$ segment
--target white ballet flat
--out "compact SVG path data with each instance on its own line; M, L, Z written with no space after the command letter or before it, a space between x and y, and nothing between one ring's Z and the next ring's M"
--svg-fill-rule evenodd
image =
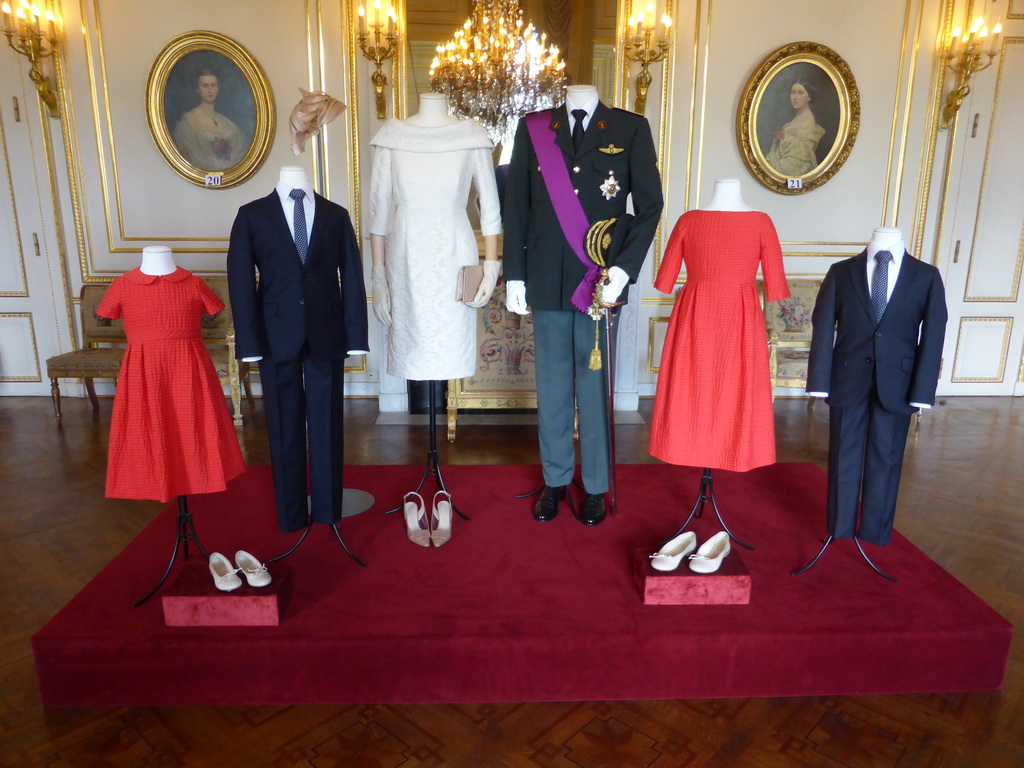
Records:
M272 580L265 564L263 564L252 555L244 550L238 550L235 556L235 563L238 567L239 571L243 573L248 584L253 587L264 587L270 584Z
M678 567L682 559L694 551L697 545L695 533L687 531L666 542L658 552L650 556L652 568L661 571L673 571Z
M713 536L700 546L696 553L689 556L689 566L692 571L699 573L712 573L718 570L723 560L729 553L731 548L728 534L723 531Z
M212 575L216 588L222 591L229 592L239 588L243 583L237 574L237 570L233 568L231 562L222 554L218 552L212 552L209 557L209 569Z

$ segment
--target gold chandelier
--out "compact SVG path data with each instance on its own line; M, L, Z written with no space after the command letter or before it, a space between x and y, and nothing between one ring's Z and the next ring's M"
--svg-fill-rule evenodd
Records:
M475 0L471 16L448 43L439 45L430 69L431 89L446 96L449 112L456 117L476 119L483 126L496 144L509 139L519 117L527 113L560 105L564 100L565 77L557 46L546 47L546 34L539 35L532 23L524 26L518 0Z

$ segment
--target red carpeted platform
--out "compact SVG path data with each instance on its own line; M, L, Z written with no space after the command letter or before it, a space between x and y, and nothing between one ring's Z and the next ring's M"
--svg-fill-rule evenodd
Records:
M748 606L643 606L632 574L634 550L668 536L686 516L699 484L700 470L661 465L628 465L619 468L620 515L587 529L566 513L544 525L531 521L531 501L511 498L540 482L536 466L450 466L443 470L456 502L473 520L456 519L452 540L442 548L420 548L407 540L401 515L383 515L421 476L419 466L361 466L346 468L346 485L370 491L379 501L374 510L343 522L344 537L370 567L353 564L327 529L319 526L288 560L294 590L279 627L165 627L159 596L138 609L130 607L162 574L173 542L176 509L173 503L32 639L41 689L46 706L524 701L779 696L999 689L1002 685L1013 626L900 535L887 547L867 550L880 566L902 580L894 584L869 571L850 540L836 542L813 570L797 578L788 574L817 553L824 524L825 474L810 464L780 464L743 474L715 473L718 504L734 532L758 548L742 557L753 578ZM194 497L189 502L204 546L231 556L240 547L265 558L285 551L295 538L276 532L269 468L253 466L223 494ZM693 526L701 541L717 530L712 511Z

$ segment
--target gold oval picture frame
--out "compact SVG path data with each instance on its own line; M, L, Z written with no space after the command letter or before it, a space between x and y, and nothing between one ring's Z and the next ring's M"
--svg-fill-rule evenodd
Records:
M860 114L859 93L851 69L833 49L818 43L803 41L784 46L771 53L757 68L744 90L737 121L737 136L744 162L756 179L765 186L781 194L802 194L823 185L836 174L849 157L859 129Z
M186 181L207 188L230 188L243 182L255 173L267 158L272 144L276 115L273 97L267 77L254 57L240 44L228 37L211 31L190 31L173 39L161 50L150 71L146 91L147 116L150 129L158 150L172 169Z

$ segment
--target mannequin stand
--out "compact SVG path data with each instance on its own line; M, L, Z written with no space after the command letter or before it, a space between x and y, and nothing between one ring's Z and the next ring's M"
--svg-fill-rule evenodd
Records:
M355 555L348 546L342 537L337 524L334 524L329 526L340 544L349 557L361 566L366 567L367 563ZM267 560L267 563L276 562L292 554L304 541L315 523L310 522L299 538L292 547L282 554L274 557ZM345 516L343 511L342 516Z
M703 513L705 504L709 502L711 503L721 527L737 545L754 552L754 547L738 539L727 526L722 516L715 500L713 486L713 479L710 468L704 468L699 491L689 516L673 535L658 544L663 544L677 536L685 530L692 519L701 518Z
M188 510L185 495L179 495L178 500L179 509L176 520L176 536L170 560L164 573L157 584L142 598L133 604L133 607L139 607L151 598L161 587L169 576L177 557L179 545L183 546L183 560L189 560L188 544L190 540L195 541L197 547L203 558L208 560L209 558L198 537L194 526L194 522Z
M884 572L873 563L868 557L863 548L859 539L854 536L854 540L859 551L864 560L876 573L893 582L899 583L898 579ZM791 574L795 576L802 574L814 566L834 540L834 536L829 535L820 551L813 559L810 563Z
M436 408L437 380L428 380L429 446L423 473L419 482L414 492L418 494L423 487L428 477L433 477L439 490L451 494L444 481L439 460L437 445L437 417ZM453 499L451 503L452 508L463 520L471 520L457 506ZM400 504L398 507L388 510L386 514L391 514L404 508Z

